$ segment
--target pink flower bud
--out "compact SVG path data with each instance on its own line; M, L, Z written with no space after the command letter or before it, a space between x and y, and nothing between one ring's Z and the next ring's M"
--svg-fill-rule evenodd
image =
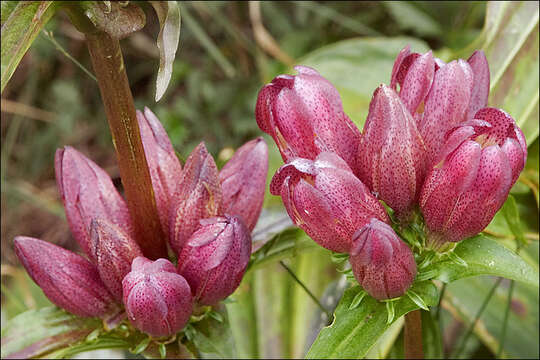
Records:
M131 271L131 264L134 258L143 255L137 243L121 229L105 220L101 219L93 219L90 228L92 251L96 259L96 265L101 279L115 299L120 302L122 301L122 280Z
M315 70L304 66L295 66L299 74L295 76L287 75L281 75L275 78L272 82L263 87L259 93L256 108L256 117L259 127L265 132L272 136L278 147L285 162L289 161L296 157L315 159L318 154L324 151L331 151L336 153L346 161L352 169L356 169L355 161L360 133L354 124L344 112L339 94L332 84L324 78Z
M483 51L477 49L470 57L467 61L469 64L473 73L473 77L474 81L470 99L467 118L472 119L478 110L486 107L488 100L490 85L490 73L488 63L485 55Z
M179 254L184 244L199 226L199 221L202 219L220 215L222 206L222 196L217 167L214 160L205 147L204 143L200 143L193 151L188 158L185 164L177 190L171 202L169 229L169 237L171 246L176 253Z
M239 285L249 262L251 251L251 237L249 231L239 217L226 215L223 217L216 217L209 219L201 220L201 227L191 237L179 256L178 271L190 284L193 296L199 304L212 305L232 294Z
M30 237L19 236L14 239L15 252L30 276L43 291L49 300L58 306L76 315L83 317L107 317L118 310L117 305L100 278L96 267L83 257L50 243Z
M325 152L320 154L314 161L300 158L295 159L282 166L274 176L270 186L271 193L275 195L281 195L285 207L289 215L295 224L304 230L312 239L325 248L338 252L346 252L350 250L352 236L356 230L370 221L373 217L388 222L388 217L383 207L364 184L354 175L348 165L334 153Z
M425 104L423 116L418 119L418 128L424 140L428 155L428 164L433 166L433 162L444 142L445 136L447 132L467 119L468 110L473 86L473 73L471 68L466 61L459 59L459 60L448 63L435 72L433 83L431 88L425 100Z
M431 50L425 54L411 53L408 46L400 52L393 68L390 87L397 91L397 84L400 84L399 95L406 107L413 116L418 112L423 112L423 104L427 95L430 91L436 67L436 66Z
M181 330L189 320L192 310L192 298L189 285L183 277L177 274L174 265L168 260L161 258L153 262L143 257L136 257L133 262L131 270L123 280L123 300L129 319L136 328L155 337L169 336Z
M426 156L424 144L413 118L395 91L385 85L381 85L375 92L372 99L359 148L358 162L359 166L359 177L365 185L378 195L389 206L396 211L398 217L406 217L417 200L425 174Z
M234 155L221 170L219 174L223 196L223 207L224 213L236 215L241 217L249 230L252 231L256 224L262 208L264 198L266 181L268 169L268 148L263 138L261 137L248 142L238 149Z
M134 230L126 203L115 188L108 174L97 165L72 147L67 146L63 149L58 149L55 158L55 164L56 178L59 191L62 197L68 222L73 235L90 259L95 262L95 257L92 251L90 243L90 221L95 218L102 218L121 228L130 236L134 237Z
M168 234L169 203L174 194L182 172L181 166L166 132L157 117L153 114L151 110L145 107L144 114L137 110L137 117L145 154L149 168L158 212L164 234Z
M476 234L486 227L507 198L509 191L525 164L527 153L525 141L522 133L510 116L500 109L484 108L476 113L475 120L463 124L448 134L446 142L439 155L440 161L429 173L423 186L420 198L420 204L429 232L428 236L432 247L437 248L445 242L457 242Z
M389 225L376 219L371 219L370 223L365 225L354 234L350 257L350 261L354 275L362 287L373 297L378 300L388 299L398 297L404 294L412 284L417 272L417 268L412 251L396 234Z

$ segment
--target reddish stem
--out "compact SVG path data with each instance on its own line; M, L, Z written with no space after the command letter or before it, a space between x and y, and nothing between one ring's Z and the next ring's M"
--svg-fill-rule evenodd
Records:
M129 85L119 41L104 32L97 33L86 33L88 47L95 74L97 78L118 161L120 174L124 188L127 203L135 228L137 236L136 240L145 255L152 260L161 257L167 257L167 250L159 220L156 204L149 171L142 143L131 91Z
M405 359L423 359L424 357L422 342L422 333L421 310L416 310L405 314L404 349Z

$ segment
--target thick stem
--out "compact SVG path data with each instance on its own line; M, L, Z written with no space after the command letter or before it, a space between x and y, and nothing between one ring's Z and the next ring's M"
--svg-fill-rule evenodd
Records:
M404 344L404 353L406 359L423 359L424 357L422 342L422 333L421 310L416 310L406 314L405 317Z
M86 33L88 47L95 74L97 78L118 161L120 174L124 188L127 204L136 230L137 242L140 246L145 256L151 259L168 256L159 219L149 171L142 143L133 100L126 73L119 41L105 33Z

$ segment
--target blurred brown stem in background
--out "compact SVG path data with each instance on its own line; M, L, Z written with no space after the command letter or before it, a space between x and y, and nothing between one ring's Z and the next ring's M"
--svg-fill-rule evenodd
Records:
M404 349L405 359L423 359L424 357L422 342L422 331L421 310L415 310L410 312L405 315Z
M254 32L254 36L257 43L261 48L273 57L290 67L294 66L295 60L283 51L275 40L265 28L262 22L262 18L260 6L260 1L249 1L249 13Z

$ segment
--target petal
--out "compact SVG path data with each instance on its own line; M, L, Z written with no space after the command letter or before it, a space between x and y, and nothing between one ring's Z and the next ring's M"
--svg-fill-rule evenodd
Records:
M476 112L487 105L490 85L490 77L489 66L485 55L482 50L476 50L467 61L469 63L473 73L474 79L468 111L468 119L473 118Z
M417 58L411 65L406 75L400 90L400 97L404 104L411 114L417 113L417 109L426 97L431 87L434 75L434 71L435 67L432 52L430 51L425 54Z

